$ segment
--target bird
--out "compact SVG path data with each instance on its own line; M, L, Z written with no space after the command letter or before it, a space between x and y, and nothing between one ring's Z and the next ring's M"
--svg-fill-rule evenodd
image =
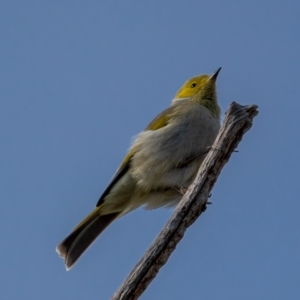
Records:
M143 131L136 136L127 154L96 204L96 208L82 221L74 229L55 249L63 259L68 271L79 258L94 241L113 221L142 206L148 209L155 209L161 207L171 207L176 205L181 199L186 190L193 181L209 147L211 147L220 129L220 108L217 100L216 81L221 68L219 68L211 75L204 74L193 77L186 81L176 94L169 107L156 116Z

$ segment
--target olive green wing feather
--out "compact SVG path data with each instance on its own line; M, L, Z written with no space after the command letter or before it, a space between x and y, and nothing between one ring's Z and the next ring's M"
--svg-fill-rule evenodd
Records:
M153 119L145 129L145 131L150 130L157 130L166 126L168 123L170 119L174 109L174 106L171 106L163 111Z
M133 146L128 153L121 163L115 174L111 180L109 184L99 199L96 206L99 207L104 201L104 199L113 187L123 176L127 172L130 167L131 161L137 149ZM171 114L173 110L172 106L166 109L154 118L145 129L145 131L152 130L157 130L162 128L166 126L171 117Z

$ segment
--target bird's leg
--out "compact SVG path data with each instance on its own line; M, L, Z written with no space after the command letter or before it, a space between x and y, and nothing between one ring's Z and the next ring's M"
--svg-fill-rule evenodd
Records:
M182 195L184 195L186 192L188 188L186 187L180 187L179 190Z
M208 146L210 147L207 147L205 151L201 152L201 153L194 156L188 159L184 162L179 165L178 167L181 168L179 167L184 167L189 163L195 159L203 155L208 153L210 150L219 151L219 149L215 148L211 147L213 146ZM234 152L239 152L238 150L234 150Z
M209 147L207 147L205 151L201 152L201 153L194 156L186 160L185 162L181 163L179 167L183 167L187 165L188 163L201 156L208 153L211 149L217 150L219 149L215 149L211 146Z
M182 166L184 166L188 164L188 163L201 156L208 153L209 150L205 150L205 151L188 159L183 163L179 164Z
M184 195L186 192L188 188L186 187L174 187L175 190L182 195Z

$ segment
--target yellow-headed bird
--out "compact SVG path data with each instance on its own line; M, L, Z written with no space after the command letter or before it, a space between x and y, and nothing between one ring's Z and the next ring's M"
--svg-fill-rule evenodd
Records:
M172 206L178 203L182 197L183 192L193 181L204 158L203 153L213 144L220 127L220 109L217 101L216 90L216 80L221 68L212 75L201 75L191 78L180 88L172 102L171 106L158 115L136 138L127 154L110 183L100 198L95 208L57 247L58 254L64 258L67 269L71 267L104 229L114 220L143 205L150 209L166 206Z

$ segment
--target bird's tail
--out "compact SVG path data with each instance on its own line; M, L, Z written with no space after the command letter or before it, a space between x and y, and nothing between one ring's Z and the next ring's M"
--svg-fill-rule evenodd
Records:
M59 255L65 259L65 263L67 270L71 268L74 264L84 252L109 224L119 216L119 212L102 215L100 214L101 206L99 206L90 214L72 231L70 235L65 238L57 247L56 250L59 254Z

